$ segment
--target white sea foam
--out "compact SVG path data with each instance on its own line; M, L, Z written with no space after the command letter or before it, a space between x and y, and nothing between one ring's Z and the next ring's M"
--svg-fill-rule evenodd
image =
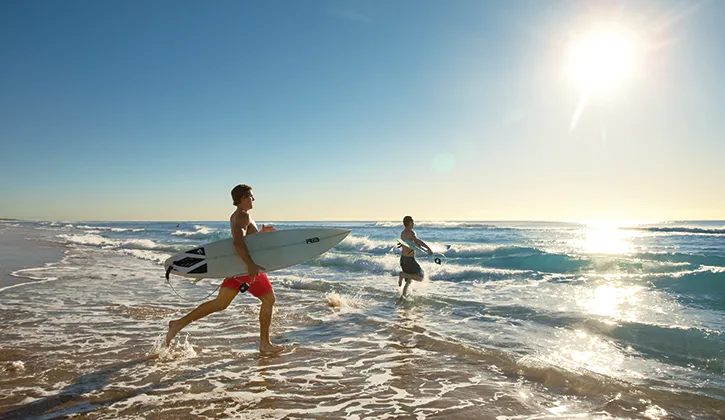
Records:
M8 361L10 362L6 362L4 366L4 370L7 372L13 373L17 373L25 371L25 365L23 361Z
M658 420L667 418L668 412L660 407L656 405L649 405L642 415L645 417L654 420Z
M194 231L178 230L170 234L175 236L194 237L202 237L207 236L218 231L218 230L214 228L210 228L202 225L194 225Z
M354 295L350 295L333 291L326 294L327 304L329 307L339 311L345 312L354 311L366 308L370 303L365 300L360 292Z
M338 246L342 249L349 249L363 252L384 253L393 251L395 248L395 240L387 241L374 240L361 236L350 235L343 240Z
M33 283L58 280L58 277L54 274L59 263L52 262L54 263L46 263L43 267L29 268L13 271L10 275L14 277L35 280ZM0 291L10 288L19 286L21 285L13 285L0 289Z
M144 228L122 228L114 227L94 226L82 225L73 226L77 229L84 230L89 230L97 232L100 231L123 232L141 232L145 230Z
M137 258L154 262L158 264L164 264L162 263L172 255L168 253L147 250L133 249L122 249L121 251L126 254L133 256Z
M479 228L483 229L488 228L495 228L496 226L489 223L462 221L415 221L415 225L418 227L435 228ZM402 221L380 221L375 223L375 227L398 227L403 228Z
M165 344L166 333L164 332L158 335L155 340L149 353L149 356L156 357L160 360L166 361L192 358L198 355L189 341L189 334L183 334L183 341L178 337L174 339L168 347Z
M532 270L501 269L484 267L475 265L446 264L438 265L429 258L420 258L418 262L426 273L426 277L433 279L450 281L467 279L472 280L494 280L532 274ZM380 256L374 256L363 254L349 254L327 253L318 258L316 263L326 267L336 267L352 269L362 272L377 274L398 273L400 270L399 255L393 254L388 254Z
M504 251L515 252L519 250L522 252L533 252L532 248L526 248L514 246L507 246L487 244L445 244L432 241L426 241L434 253L441 254L450 257L474 257L493 254L497 251ZM393 237L389 240L377 240L366 237L350 235L337 246L342 250L352 250L360 252L375 253L395 253L399 255L400 252L397 247L396 238Z
M493 254L497 251L508 250L514 251L519 250L523 252L527 250L531 252L530 248L503 245L485 244L453 244L441 251L448 257L474 257Z
M367 272L380 274L381 273L398 270L399 266L399 257L392 254L383 255L353 254L342 254L329 252L319 257L315 262L327 267L345 267Z
M56 237L60 239L66 243L82 245L87 245L100 247L119 248L123 247L141 249L156 249L160 246L150 239L114 239L106 238L102 236L94 234L61 234Z
M337 247L343 250L352 250L360 252L373 253L377 254L384 253L399 253L397 245L397 237L392 237L388 240L377 240L362 236L357 236L351 235L344 239ZM450 246L429 241L426 242L434 252L446 252L450 247Z

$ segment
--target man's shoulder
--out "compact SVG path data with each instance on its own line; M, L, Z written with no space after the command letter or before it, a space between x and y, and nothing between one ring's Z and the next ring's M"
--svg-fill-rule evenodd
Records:
M234 226L234 224L243 223L248 223L250 219L250 215L248 213L241 211L236 211L231 215L230 220Z

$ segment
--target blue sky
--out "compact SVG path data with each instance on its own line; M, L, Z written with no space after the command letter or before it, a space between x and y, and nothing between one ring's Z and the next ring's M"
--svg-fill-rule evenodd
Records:
M236 183L254 186L258 218L266 220L394 220L411 213L419 220L725 219L725 126L721 114L725 107L723 2L655 1L588 2L534 1L217 1L213 2L71 1L8 1L0 3L0 42L3 60L0 69L0 217L71 220L225 220L233 209L229 192ZM565 71L569 45L599 26L615 24L637 34L636 69L612 88L590 95L574 127L572 117L584 92Z

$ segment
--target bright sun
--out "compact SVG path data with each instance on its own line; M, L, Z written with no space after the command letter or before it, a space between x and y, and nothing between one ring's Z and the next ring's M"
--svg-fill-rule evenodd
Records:
M606 29L598 31L594 31L586 35L573 39L570 45L568 70L571 76L587 94L609 91L621 85L632 73L636 67L637 46L634 36L622 30Z

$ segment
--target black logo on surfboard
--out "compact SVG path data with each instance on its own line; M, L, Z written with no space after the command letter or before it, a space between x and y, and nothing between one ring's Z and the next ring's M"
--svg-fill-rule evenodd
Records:
M184 252L187 254L190 254L205 255L205 251L203 247L199 247L201 248L197 248L189 251Z
M319 237L313 237L311 238L307 238L306 240L306 244L310 244L319 242L320 241Z

